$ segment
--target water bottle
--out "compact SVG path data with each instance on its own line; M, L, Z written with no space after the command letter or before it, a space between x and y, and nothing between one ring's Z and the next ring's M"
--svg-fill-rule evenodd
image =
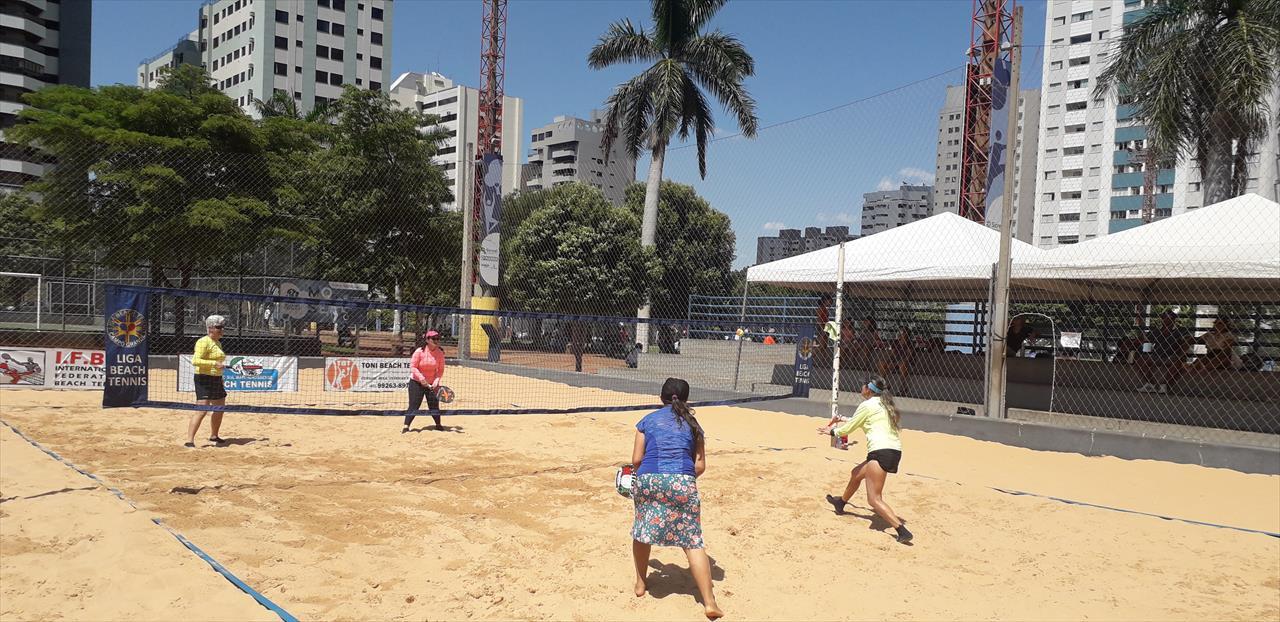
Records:
M1275 363L1273 359L1267 359L1262 367L1262 371L1267 372L1271 372L1275 371Z

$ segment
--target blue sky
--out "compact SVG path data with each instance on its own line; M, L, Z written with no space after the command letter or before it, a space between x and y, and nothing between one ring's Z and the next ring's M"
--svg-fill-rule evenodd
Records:
M738 238L738 266L753 264L757 237L780 228L848 224L856 233L862 193L899 181L918 181L933 174L938 113L947 84L959 84L970 35L971 0L737 0L728 4L711 26L739 36L757 61L757 75L746 82L757 101L762 130L755 141L731 137L736 128L725 118L708 153L708 178L699 181L693 149L674 149L667 158L666 177L690 184L732 218ZM625 17L648 24L648 3L643 1L512 0L509 11L506 92L525 100L525 128L539 127L561 113L583 116L603 102L614 86L640 70L637 66L594 71L585 66L586 53L611 22ZM477 85L479 72L480 4L474 0L399 0L395 3L392 72L437 71L467 85ZM92 78L95 84L133 83L137 64L172 44L195 26L199 0L97 0L95 4ZM1044 4L1033 1L1025 5L1024 40L1029 47L1025 56L1023 86L1038 86L1040 58L1037 46L1043 43ZM637 173L643 178L648 162L642 160Z

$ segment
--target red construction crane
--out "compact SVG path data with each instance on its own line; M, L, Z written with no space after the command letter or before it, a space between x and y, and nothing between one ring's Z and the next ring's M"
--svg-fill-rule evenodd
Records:
M478 119L476 140L473 188L473 216L475 225L472 229L474 248L478 251L487 232L481 224L485 222L483 205L484 197L484 177L481 164L487 154L502 154L502 121L503 111L507 14L507 0L484 0L482 20L481 77L478 101ZM473 273L473 281L479 274L478 270Z
M1013 0L974 0L971 27L971 40L966 71L964 116L960 179L959 215L984 224L988 173L989 145L992 104L991 99L991 85L997 60L1001 58L1009 59L1010 49L1008 42L1012 32ZM1019 95L1014 93L1010 113L1016 114ZM1009 144L1012 149L1017 142L1011 138Z

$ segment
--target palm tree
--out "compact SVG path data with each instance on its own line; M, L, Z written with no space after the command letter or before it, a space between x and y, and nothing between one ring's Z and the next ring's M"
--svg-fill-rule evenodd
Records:
M618 86L608 99L603 145L606 156L619 138L630 156L637 160L642 149L650 150L651 162L647 182L641 234L642 247L654 247L660 186L666 150L674 134L687 140L691 132L695 136L700 176L706 177L706 147L715 130L714 118L704 90L710 92L733 118L744 137L754 137L758 128L754 101L743 85L744 78L754 75L754 61L738 39L717 30L707 33L699 32L728 0L651 0L653 27L648 30L639 29L627 18L612 24L590 52L587 61L594 70L622 63L652 63L645 71ZM647 324L639 325L638 342L647 344ZM649 318L650 304L647 298L637 317Z
M254 103L255 107L262 118L268 118L281 117L312 122L331 120L332 114L329 103L323 102L318 102L309 113L303 114L298 106L297 101L284 92L274 91L270 97L266 100L255 98Z
M1186 156L1193 157L1200 166L1206 205L1244 194L1248 177L1248 155L1263 137L1274 117L1267 100L1275 93L1280 62L1280 0L1178 0L1154 4L1143 17L1127 26L1095 88L1095 96L1104 97L1114 88L1135 107L1135 119L1147 128L1147 149L1155 152L1149 161L1165 161Z

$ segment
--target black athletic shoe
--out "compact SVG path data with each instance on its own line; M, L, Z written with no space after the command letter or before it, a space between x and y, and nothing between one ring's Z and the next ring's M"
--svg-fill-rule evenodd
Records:
M903 524L896 529L897 533L896 540L900 543L907 543L911 541L914 535Z
M827 494L826 499L833 507L837 515L844 515L844 509L847 504L842 498Z
M195 444L191 442L187 442L182 445L186 448L195 448Z

